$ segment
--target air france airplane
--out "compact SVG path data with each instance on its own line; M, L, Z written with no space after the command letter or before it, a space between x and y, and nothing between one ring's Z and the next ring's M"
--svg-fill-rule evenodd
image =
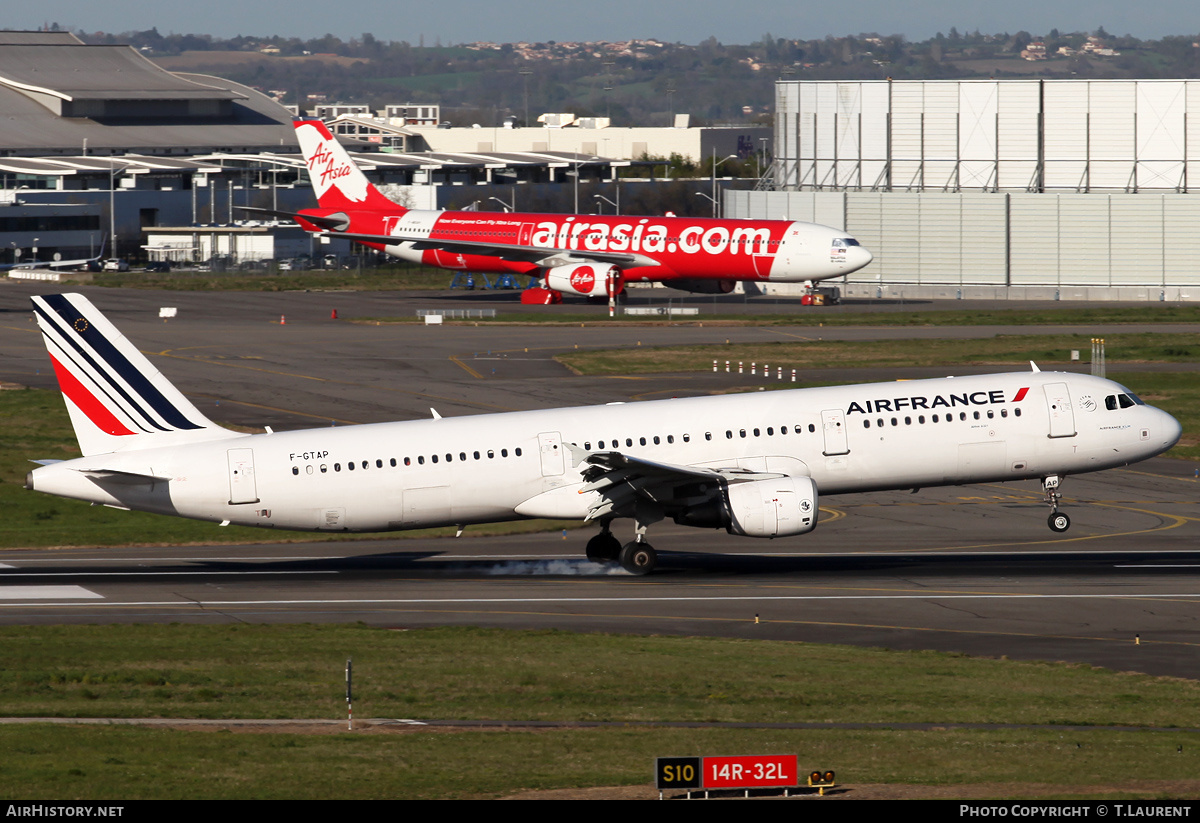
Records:
M1181 437L1180 423L1113 382L1093 376L1038 371L580 407L248 435L224 429L203 416L83 295L69 294L33 298L34 307L83 457L45 464L29 473L26 488L103 505L241 525L298 530L372 532L534 518L575 518L600 524L585 548L589 560L617 562L635 575L652 571L658 559L646 536L650 526L665 519L740 536L770 538L806 534L817 526L819 495L1040 478L1054 531L1065 531L1071 521L1058 510L1061 480L1069 475L1131 464L1168 450ZM617 518L633 519L635 539L622 546L610 529Z
M738 281L806 283L844 275L868 265L873 256L847 232L818 224L782 220L766 221L690 218L409 210L393 202L374 187L321 121L296 121L295 127L319 206L296 213L248 207L242 211L290 218L314 234L353 240L405 260L443 269L537 276L537 293L522 295L523 302L561 302L561 293L597 297L619 294L627 281L661 281L675 288L702 293L729 293Z

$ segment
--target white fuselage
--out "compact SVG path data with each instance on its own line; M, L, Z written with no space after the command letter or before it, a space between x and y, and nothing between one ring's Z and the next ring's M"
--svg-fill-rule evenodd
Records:
M1166 412L1130 400L1126 389L1102 378L1049 372L1026 372L532 411L250 435L212 442L102 454L48 465L31 472L29 486L37 490L108 505L246 525L305 530L381 531L537 517L586 518L596 493L580 493L583 482L567 443L591 452L614 452L674 466L747 470L811 477L822 494L1061 476L1129 464L1164 451L1179 439L1180 425Z

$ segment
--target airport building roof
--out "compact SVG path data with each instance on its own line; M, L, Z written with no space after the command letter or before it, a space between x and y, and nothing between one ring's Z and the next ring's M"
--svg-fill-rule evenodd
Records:
M220 78L166 72L128 46L88 46L64 32L0 32L0 156L29 156L143 153L150 155L267 150L297 146L287 109L253 89Z

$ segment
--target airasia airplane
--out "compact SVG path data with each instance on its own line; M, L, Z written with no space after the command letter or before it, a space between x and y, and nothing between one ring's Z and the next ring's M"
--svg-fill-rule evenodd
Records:
M653 571L658 557L646 538L649 526L668 517L683 525L726 530L730 535L771 538L805 534L817 526L819 495L1040 478L1054 532L1066 531L1071 520L1058 510L1061 480L1069 475L1127 465L1162 453L1180 439L1181 424L1114 382L1088 375L1031 372L843 386L481 415L247 435L222 428L202 415L84 296L68 294L32 298L35 310L83 457L43 463L28 474L25 488L102 505L239 525L314 531L375 532L535 518L580 519L601 527L585 548L589 560L617 562L634 575ZM610 529L616 518L633 519L635 539L622 546Z
M246 207L242 211L289 217L314 234L353 240L401 259L443 269L537 276L541 285L523 295L523 303L561 302L562 293L595 297L619 294L627 282L660 281L674 288L703 293L729 293L738 282L811 282L844 275L870 264L873 255L846 232L818 224L789 221L759 221L688 218L410 210L392 202L373 186L321 121L296 121L295 128L320 207L295 213Z

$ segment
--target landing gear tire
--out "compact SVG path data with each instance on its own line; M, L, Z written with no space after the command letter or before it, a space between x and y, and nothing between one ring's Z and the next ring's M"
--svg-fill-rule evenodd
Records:
M628 572L635 575L645 575L653 571L657 563L657 552L646 542L629 542L621 550L619 556L620 565Z
M1070 526L1070 518L1066 515L1059 512L1055 512L1050 515L1048 521L1049 528L1053 531L1059 533L1066 532Z
M606 531L596 535L589 540L586 547L586 555L588 560L594 562L613 562L618 560L621 552L621 545L611 532Z

